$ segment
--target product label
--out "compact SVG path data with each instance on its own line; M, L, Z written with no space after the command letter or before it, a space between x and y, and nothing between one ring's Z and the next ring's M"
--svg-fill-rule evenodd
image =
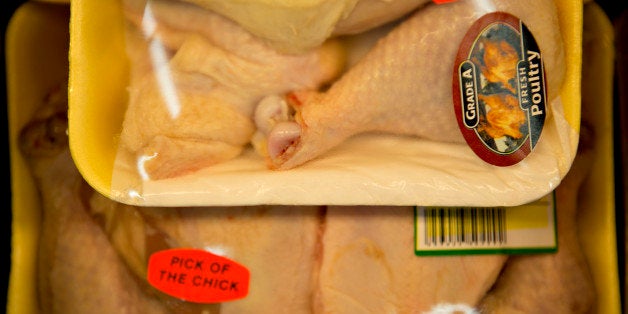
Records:
M487 253L511 253L552 252L556 250L557 245L554 198L553 193L537 201L524 205L512 207L415 207L415 254L420 255L441 255Z
M203 250L193 249L170 249L156 252L149 257L147 280L155 288L171 296L187 301L199 303L218 303L243 298L248 294L250 274L248 269L229 259Z
M489 163L498 166L510 166L524 159L533 149L539 140L545 122L546 112L546 87L542 56L535 39L522 21L507 13L496 12L485 15L474 23L465 36L459 48L453 72L453 102L459 127L467 143L480 158Z

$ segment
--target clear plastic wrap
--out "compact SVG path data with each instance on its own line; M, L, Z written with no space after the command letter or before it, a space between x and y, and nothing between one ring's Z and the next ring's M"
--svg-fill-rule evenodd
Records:
M70 149L83 176L100 192L119 202L145 206L209 206L271 204L513 206L536 200L555 188L569 169L577 146L581 44L581 6L568 1L536 1L524 4L517 1L456 1L439 5L426 1L402 1L383 4L375 1L346 1L331 10L329 1L279 2L250 1L251 11L240 10L236 2L152 0L148 1L125 1L106 4L73 3L75 13L71 26ZM478 111L473 126L457 115L477 104ZM475 78L465 81L459 69L462 64L475 64ZM264 27L252 22L269 12L277 16ZM311 15L318 16L312 24L298 24ZM303 37L281 35L286 28ZM463 86L475 81L473 89Z

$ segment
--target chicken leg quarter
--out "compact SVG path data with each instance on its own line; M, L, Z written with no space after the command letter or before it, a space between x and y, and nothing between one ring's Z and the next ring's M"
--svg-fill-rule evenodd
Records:
M455 57L460 43L471 25L484 14L495 11L503 11L520 18L536 38L544 58L549 101L555 97L563 79L564 67L564 56L555 3L546 0L520 1L509 0L480 5L478 1L461 1L444 5L429 5L415 13L384 37L354 66L349 70L325 92L310 90L296 90L286 95L285 100L296 111L293 118L274 124L266 135L269 166L274 169L289 169L316 158L355 134L374 131L415 136L431 140L447 142L464 142L457 124L452 101L452 75Z

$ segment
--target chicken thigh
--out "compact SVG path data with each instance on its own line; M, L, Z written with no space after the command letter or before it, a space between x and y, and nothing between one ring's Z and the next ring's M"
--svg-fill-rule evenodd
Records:
M338 75L343 66L343 49L337 42L328 42L312 50L292 55L279 53L234 23L219 15L191 4L171 0L129 1L125 1L125 13L129 22L127 29L127 49L130 61L129 101L120 136L120 151L138 163L137 173L144 180L169 178L188 174L204 167L231 159L239 155L250 140L255 128L252 119L253 110L259 100L266 95L286 92L295 89L316 89Z
M596 300L596 293L592 275L580 242L580 231L578 227L578 211L584 209L579 198L588 193L583 188L583 183L589 173L592 164L596 139L595 125L591 121L594 102L585 95L583 99L581 128L577 154L568 173L555 190L558 249L557 253L531 255L513 256L509 258L503 272L496 284L481 302L480 308L487 313L592 313ZM588 74L590 70L585 70L583 74Z

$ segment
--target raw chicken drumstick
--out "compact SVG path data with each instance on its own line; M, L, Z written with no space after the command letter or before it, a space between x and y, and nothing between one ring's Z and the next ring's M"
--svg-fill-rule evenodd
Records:
M269 167L276 169L289 169L315 158L352 136L364 132L376 131L415 136L431 140L447 142L464 142L457 124L452 99L452 75L455 56L462 39L472 24L485 13L496 11L504 11L521 19L534 35L543 55L547 78L548 100L555 98L563 78L564 66L562 43L555 4L549 0L509 1L459 1L444 5L429 5L419 10L394 29L374 46L358 63L349 70L325 92L309 90L296 90L282 99L276 96L262 101L263 113L295 111L293 119L277 122L263 122L278 120L263 117L257 120L269 125L258 125L258 129L267 129L267 150ZM291 108L279 109L287 103Z

